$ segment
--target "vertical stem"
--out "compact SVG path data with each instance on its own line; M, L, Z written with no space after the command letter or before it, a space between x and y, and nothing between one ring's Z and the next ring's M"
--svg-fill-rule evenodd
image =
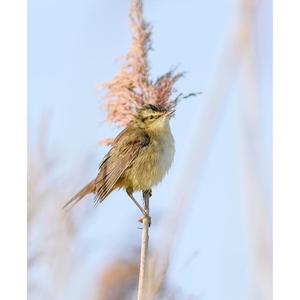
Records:
M144 208L147 213L148 217L144 216L142 220L143 227L142 230L141 246L140 263L139 278L138 291L137 300L146 300L145 296L146 276L147 259L148 253L149 230L150 221L149 212L149 202L150 194L148 193L143 193L144 201Z

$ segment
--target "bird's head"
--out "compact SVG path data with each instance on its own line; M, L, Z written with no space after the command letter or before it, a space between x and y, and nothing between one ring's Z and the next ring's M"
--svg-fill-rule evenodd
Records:
M171 109L167 109L163 107L160 105L149 104L145 104L138 110L134 118L135 123L139 125L139 127L146 128L162 128L167 125L170 118L175 115L175 110Z

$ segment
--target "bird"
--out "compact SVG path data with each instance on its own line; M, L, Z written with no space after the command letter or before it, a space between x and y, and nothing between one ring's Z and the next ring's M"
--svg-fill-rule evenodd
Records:
M110 149L99 164L98 172L97 176L86 185L65 204L63 208L72 207L87 195L91 193L95 194L95 206L106 199L111 192L117 189L124 189L129 197L136 205L142 213L144 217L150 217L149 212L145 210L133 196L133 192L142 192L144 199L149 199L152 195L152 187L160 183L170 168L174 159L175 147L174 139L170 127L170 119L175 115L175 109L168 107L167 108L157 104L144 104L137 110L132 119L125 128L116 137L112 143Z

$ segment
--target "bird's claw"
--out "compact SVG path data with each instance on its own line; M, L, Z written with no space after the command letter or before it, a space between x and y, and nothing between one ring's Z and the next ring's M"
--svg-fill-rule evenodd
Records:
M143 223L144 219L148 219L149 228L151 225L151 217L148 215L146 214L142 216L139 220L140 223Z
M149 196L149 198L152 197L152 190L151 189L149 190L143 191L143 197L145 197Z

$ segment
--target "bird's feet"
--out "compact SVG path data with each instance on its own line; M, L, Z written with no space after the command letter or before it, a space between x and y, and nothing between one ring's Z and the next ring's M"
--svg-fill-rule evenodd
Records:
M151 216L147 214L144 214L139 220L139 222L143 224L145 219L148 221L149 228L151 225Z
M152 197L152 190L150 189L148 190L144 190L143 193L143 198L148 197L150 197L148 198Z

